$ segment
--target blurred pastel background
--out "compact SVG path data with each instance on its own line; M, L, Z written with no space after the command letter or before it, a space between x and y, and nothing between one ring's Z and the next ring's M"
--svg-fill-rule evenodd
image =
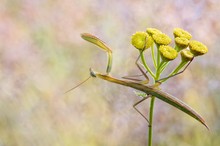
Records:
M147 27L155 27L166 33L173 38L172 33L174 27L181 27L191 32L193 38L202 42L208 46L209 52L204 56L196 58L185 73L169 80L161 87L165 91L176 96L191 106L205 118L210 127L210 131L190 117L167 104L157 100L155 107L153 142L155 146L220 146L220 85L219 81L220 65L220 23L219 19L220 13L220 0L169 0L163 1L155 0L26 0L1 0L0 5L0 134L0 146L142 146L147 145L147 133L148 127L146 121L133 109L132 105L141 98L135 96L133 89L109 83L99 79L91 79L86 83L73 91L66 94L62 94L89 76L89 67L101 72L105 72L106 64L106 54L95 46L81 39L80 33L87 32L94 34L106 42L113 49L113 68L111 74L116 77L132 74L139 74L134 62L139 52L130 45L130 36L137 31L145 31ZM137 107L145 114L148 115L149 100ZM149 53L145 52L148 59ZM168 68L174 68L174 64Z

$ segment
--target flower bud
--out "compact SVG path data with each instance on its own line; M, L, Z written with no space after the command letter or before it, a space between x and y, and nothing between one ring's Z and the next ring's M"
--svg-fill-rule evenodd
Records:
M195 55L193 56L197 56L202 55L208 52L208 49L205 45L198 41L192 40L194 41L190 41L189 44L190 51Z
M165 61L169 61L174 60L177 56L178 55L177 51L173 48L169 46L162 45L159 47L159 51L163 60Z
M175 42L176 46L180 49L178 50L176 51L179 51L188 47L189 41L189 40L183 37L177 37L175 38Z
M153 40L151 36L150 36L145 32L136 32L136 33L132 35L131 42L132 45L139 50L144 50L148 48L153 44Z
M167 45L171 43L171 38L165 34L163 33L157 33L153 35L153 38L156 44L161 45Z
M193 59L194 55L189 51L191 50L185 49L180 52L182 60L182 61L187 62Z
M188 32L180 28L174 28L174 29L173 33L175 38L178 37L183 37L189 40L192 38L192 35Z
M146 32L150 35L152 36L153 35L157 33L163 33L159 30L154 28L147 28Z

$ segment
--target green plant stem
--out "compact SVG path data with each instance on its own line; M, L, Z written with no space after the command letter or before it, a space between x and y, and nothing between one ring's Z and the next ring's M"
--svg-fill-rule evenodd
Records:
M174 48L178 53L180 50L180 49L176 44Z
M148 136L148 146L152 146L152 142L153 130L153 118L154 106L155 98L153 95L151 98L150 105L149 120Z
M151 51L153 62L155 68L157 68L157 64L155 59L154 46L153 44L151 47Z
M160 57L159 46L160 45L156 44L157 50L157 68L160 64Z
M159 65L156 70L157 74L161 74L162 67L163 68L166 64L167 62L162 60L160 64Z
M180 69L181 69L189 62L185 61L182 61L169 75L168 77L172 76L178 73ZM170 78L167 78L163 80L160 82L164 82L168 79Z
M153 130L152 128L153 124L153 116L154 106L155 98L153 95L151 98L150 105L149 118L149 122L148 137L148 146L152 146L152 142ZM153 72L151 71L146 62L143 52L140 52L142 62L146 70L150 73L154 80L154 82L156 81L156 77L157 75L155 76ZM159 64L157 64L157 68L156 69L158 68ZM157 74L157 72L155 73Z
M145 59L143 52L140 52L142 62L145 68L150 74L154 79L155 77L155 75L154 74L148 66Z
M153 95L151 98L150 105L149 118L149 122L148 137L148 146L152 146L152 142L153 138L152 140L153 134L153 122L154 108L155 98ZM160 73L157 72L156 74L157 74L155 78L154 77L154 82L155 84L157 79L158 80L160 76Z
M164 67L165 69L165 67L167 63L167 62L162 61L161 63L160 61L159 46L157 46L157 61L155 60L154 55L154 48L152 47L151 49L153 57L154 66L156 69L156 75L151 71L146 62L143 52L140 52L142 62L145 68L150 74L153 78L154 79L154 83L156 83L156 82L160 77L161 72L160 70ZM152 95L150 103L149 120L148 138L148 146L152 146L153 136L153 121L154 109L155 97L153 96Z
M171 74L172 75L173 75L179 72L179 70L183 68L184 67L186 63L189 63L186 61L182 61Z
M150 69L147 64L145 58L143 54L143 52L141 52L141 59L144 66L149 73L150 73L154 80L154 83L156 83L156 79L157 81L160 77L160 73L159 69L164 62L161 62L160 64L160 56L159 51L159 47L157 44L157 61L154 56L155 54L154 55L154 50L153 45L151 48L153 59L154 66L156 70L156 77L154 74ZM153 96L152 95L150 103L149 120L148 137L148 146L152 146L153 130L153 121L154 109L155 97Z
M171 61L166 61L168 62L164 63L160 70L161 75L162 73L167 66L170 62Z

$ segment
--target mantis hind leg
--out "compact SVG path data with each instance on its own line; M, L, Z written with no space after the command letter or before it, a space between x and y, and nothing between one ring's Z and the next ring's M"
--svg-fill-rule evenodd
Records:
M142 102L152 96L150 95L146 95L148 96L142 97L144 98L140 100L133 105L133 108L145 119L148 123L149 125L149 120L135 107Z

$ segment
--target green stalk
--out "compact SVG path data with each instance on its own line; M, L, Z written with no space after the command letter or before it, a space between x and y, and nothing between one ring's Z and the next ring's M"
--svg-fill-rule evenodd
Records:
M170 62L171 61L166 61L168 62L164 63L160 70L161 75L162 73L167 66Z
M145 68L150 74L154 79L155 77L155 75L154 74L148 66L145 59L143 52L140 52L142 62Z
M183 61L169 74L168 78L164 79L165 80L160 81L163 82L164 82L168 79L169 79L169 77L174 75L179 72L179 70L183 68L184 67L186 63L189 63L187 61Z
M157 68L159 66L160 62L160 57L159 46L160 45L156 44L157 48Z
M152 146L152 142L153 130L153 117L154 107L155 97L153 96L151 97L150 106L149 121L148 137L148 146Z
M148 137L148 146L152 146L153 136L153 122L154 108L155 98L153 95L151 98L150 104L149 119ZM156 43L157 47L157 62L154 57L154 52L153 48L151 48L153 57L154 66L156 69L156 77L155 75L153 76L154 82L155 84L157 79L158 80L160 76L160 71L159 71L162 66L163 66L164 62L160 62L160 58L159 47ZM143 58L142 60L143 64L146 64L146 62Z
M149 118L149 122L148 137L148 146L152 146L152 142L153 132L153 122L154 108L155 98L153 95L151 98L150 105ZM156 77L154 79L154 83L156 83L156 79L157 81L160 77L160 73L159 70L157 70L156 75Z
M181 49L176 45L175 45L174 49L178 52L180 52Z
M176 74L180 69L184 67L187 62L188 61L182 61L171 74L172 75Z
M153 44L151 47L151 51L153 63L155 68L157 68L157 64L155 59L154 46Z
M162 60L160 64L157 68L156 72L158 73L156 74L161 74L162 70L165 66L167 63L167 61Z
M158 59L159 58L160 58L159 51L158 53L157 60L157 61L154 59L152 60L154 61L156 68L156 77L154 74L150 69L147 64L145 58L143 54L143 52L141 52L141 59L143 64L146 69L151 75L153 77L155 84L157 79L158 80L160 76L160 72L159 70L160 66L161 66L165 63L163 62L160 63L160 60L161 59ZM150 105L149 118L149 122L148 137L148 146L152 146L153 130L153 122L154 108L155 98L153 95L151 98ZM154 57L154 53L152 50L152 54ZM158 63L158 64L156 64L157 62Z

